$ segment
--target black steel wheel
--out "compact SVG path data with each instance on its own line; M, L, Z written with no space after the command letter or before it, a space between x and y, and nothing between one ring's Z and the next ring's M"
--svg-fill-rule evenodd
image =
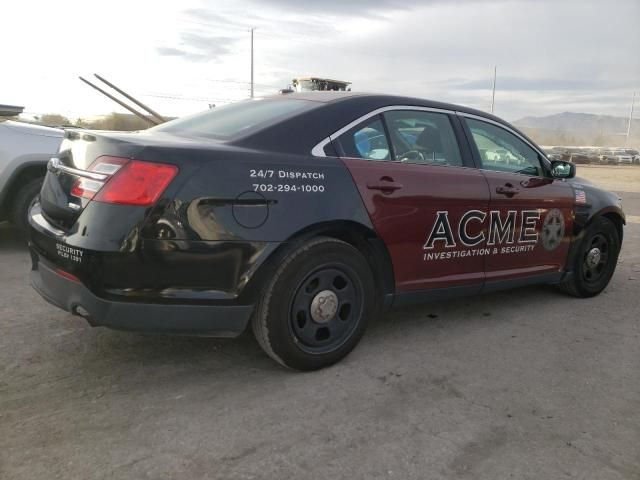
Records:
M608 284L615 270L620 249L620 238L615 224L606 217L597 217L586 227L583 239L580 244L572 268L572 277L566 282L560 285L561 288L572 295L580 297L590 297L599 294Z
M592 236L586 245L583 252L583 264L582 271L583 281L587 284L597 284L607 271L610 247L610 243L608 239L604 234L599 232Z
M361 316L363 308L363 287L355 272L345 265L328 264L321 266L305 278L298 287L293 299L290 314L290 328L295 339L301 349L310 353L321 353L333 351L348 339L357 325L357 321Z
M256 307L252 321L253 330L257 340L268 355L285 366L300 370L313 370L329 366L346 356L355 346L363 335L368 321L375 311L375 285L370 267L363 255L351 245L333 238L319 237L302 244L288 253L276 271Z

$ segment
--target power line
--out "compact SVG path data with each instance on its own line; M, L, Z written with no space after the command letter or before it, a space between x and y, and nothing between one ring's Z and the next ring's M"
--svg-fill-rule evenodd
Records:
M216 83L229 83L234 84L243 85L247 88L249 88L251 82L232 80L222 80L205 78L204 80ZM274 84L265 84L254 82L254 86L278 89L283 88Z
M219 98L197 97L189 97L177 95L159 94L139 94L142 96L147 97L167 99L174 100L189 101L216 102L232 102L240 100L242 98L237 98L233 99L229 98Z

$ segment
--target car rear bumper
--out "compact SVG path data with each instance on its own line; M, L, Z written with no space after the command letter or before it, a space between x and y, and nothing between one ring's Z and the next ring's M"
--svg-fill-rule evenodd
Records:
M191 304L172 304L113 301L98 297L79 281L41 260L36 252L32 249L33 267L30 276L32 286L46 301L62 309L84 318L93 326L103 326L115 329L144 332L227 337L233 337L240 334L246 329L253 310L253 305L213 305Z

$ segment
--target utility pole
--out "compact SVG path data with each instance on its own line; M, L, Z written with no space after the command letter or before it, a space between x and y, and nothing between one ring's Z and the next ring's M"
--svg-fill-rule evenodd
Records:
M636 92L634 92L632 96L632 99L630 111L628 125L628 127L626 135L625 146L628 146L633 118L635 100Z
M494 113L495 93L496 84L497 70L497 65L493 67L495 68L494 69L493 83L492 92L491 112L492 114Z
M250 97L253 98L254 96L254 31L255 27L250 28L251 40L251 57L250 62L251 60L250 75Z

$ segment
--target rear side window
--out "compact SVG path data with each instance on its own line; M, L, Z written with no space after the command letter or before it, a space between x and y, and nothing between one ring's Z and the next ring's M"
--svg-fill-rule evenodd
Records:
M252 133L274 122L279 121L306 111L318 106L317 102L295 99L279 99L263 99L247 100L214 108L210 110L174 120L155 127L149 130L187 134L225 140L230 138Z
M462 159L454 132L447 114L413 110L397 110L378 115L367 120L343 134L338 138L338 143L346 157L380 161L391 161L429 165L442 165L463 166Z
M401 111L391 111L384 114L393 149L394 160L406 163L410 163L430 165L439 165L462 166L462 160L456 138L448 116L441 113L413 110L403 110Z
M380 117L377 116L355 127L344 134L339 139L340 145L346 157L355 158L359 158L378 161L390 160L390 151L385 131Z

